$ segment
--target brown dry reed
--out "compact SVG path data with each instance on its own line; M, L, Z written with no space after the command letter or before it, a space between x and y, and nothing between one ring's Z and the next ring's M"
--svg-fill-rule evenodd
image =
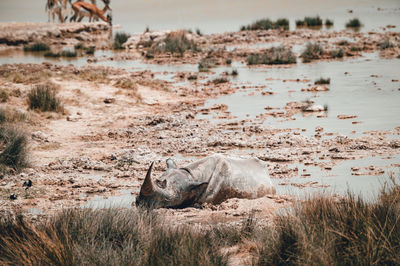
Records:
M48 220L34 223L26 221L20 214L3 215L0 219L0 264L5 265L57 264L62 265L226 265L228 257L223 248L237 246L253 255L253 264L258 265L400 265L400 185L392 178L393 184L384 187L378 199L373 202L367 202L350 194L343 199L321 196L306 200L284 213L276 216L272 223L262 223L251 215L238 226L225 224L194 227L187 225L175 225L153 212L142 210L105 209L101 210L83 209L73 209L65 210Z

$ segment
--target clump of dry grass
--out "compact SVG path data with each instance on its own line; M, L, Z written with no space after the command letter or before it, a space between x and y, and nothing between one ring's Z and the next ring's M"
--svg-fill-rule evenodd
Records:
M310 62L313 60L321 58L322 54L324 53L324 49L323 48L320 44L316 43L308 43L305 50L302 52L301 56L303 60L303 62Z
M40 82L45 82L52 76L51 72L44 70L43 71L25 72L27 73L15 71L8 72L3 74L3 77L10 81L14 83L31 84L42 83Z
M178 55L182 57L186 51L198 52L199 49L196 43L192 40L188 39L186 35L186 31L178 31L176 32L172 32L167 35L164 40L152 43L150 48L147 52L145 56L148 58L153 58L155 54L164 53L170 53L174 55Z
M18 171L22 169L28 165L27 146L27 139L26 135L23 130L15 126L9 125L2 125L0 128L0 171L4 173L10 168Z
M166 224L154 214L147 212L110 209L102 210L80 209L70 209L65 211L46 222L35 225L24 220L22 216L5 216L0 223L0 264L14 264L29 265L33 264L64 265L183 265L226 265L225 259L213 246L215 242L204 233L197 232L187 226L173 227Z
M282 64L296 64L296 57L290 49L283 46L278 46L280 47L273 47L260 54L254 54L247 57L247 63L250 65L265 64L269 65Z
M43 112L49 111L58 112L63 112L64 110L60 100L56 95L57 88L51 83L45 83L47 84L36 85L28 94L28 103L30 109L39 110Z

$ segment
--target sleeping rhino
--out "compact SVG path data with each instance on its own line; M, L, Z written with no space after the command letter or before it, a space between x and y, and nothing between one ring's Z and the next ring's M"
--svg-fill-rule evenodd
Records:
M136 206L144 206L152 208L183 208L196 204L207 203L218 204L229 198L256 198L275 193L275 189L267 172L262 162L257 159L244 159L227 157L222 155L214 155L204 158L179 169L172 159L167 159L167 169L160 178L153 181L151 177L152 169L154 162L150 165L136 201Z

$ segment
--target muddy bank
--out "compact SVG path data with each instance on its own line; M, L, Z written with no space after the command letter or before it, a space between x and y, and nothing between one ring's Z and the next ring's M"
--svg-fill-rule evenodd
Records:
M110 47L109 40L111 37L111 28L108 24L99 22L100 23L66 23L62 24L54 23L18 23L0 23L0 44L12 46L24 45L37 42L41 42L50 45L74 45L83 42L88 45L95 44L100 44L101 47Z

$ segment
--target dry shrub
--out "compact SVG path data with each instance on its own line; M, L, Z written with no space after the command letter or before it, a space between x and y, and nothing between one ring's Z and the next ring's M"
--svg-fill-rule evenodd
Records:
M65 111L59 99L56 95L57 88L52 83L45 83L47 84L36 85L28 94L28 100L29 108L39 110L44 112L46 111L61 112Z
M0 168L1 172L6 172L10 168L18 171L22 169L28 165L27 148L27 138L25 133L19 128L15 126L7 125L2 125L0 128Z

